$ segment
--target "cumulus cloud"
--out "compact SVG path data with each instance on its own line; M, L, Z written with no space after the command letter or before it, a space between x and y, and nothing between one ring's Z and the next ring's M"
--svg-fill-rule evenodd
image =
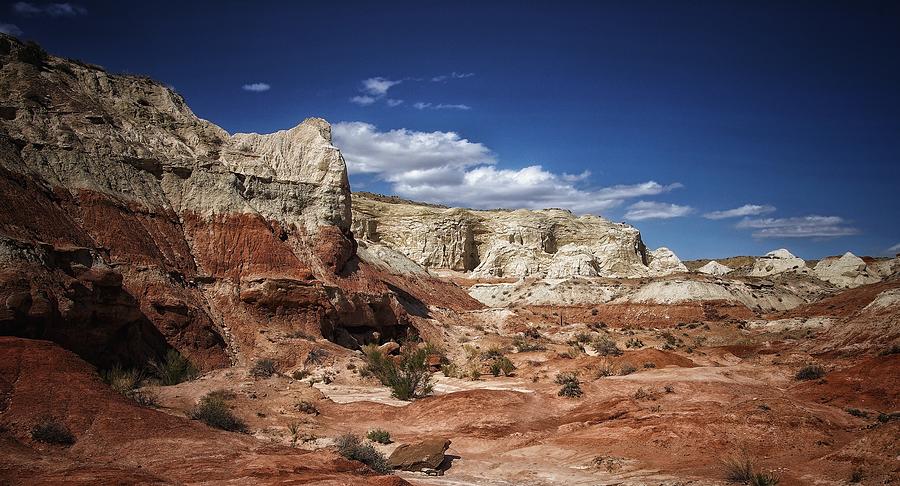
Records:
M243 90L251 92L264 92L270 90L271 88L270 84L259 82L255 82L257 83L252 83L243 85L242 88Z
M641 200L629 206L625 214L626 219L638 221L652 219L667 219L686 216L694 210L689 206Z
M754 216L774 212L776 208L770 205L764 205L746 204L740 207L732 209L720 211L715 211L704 214L704 218L715 220L739 217Z
M461 79L471 77L475 75L475 73L458 73L454 71L453 73L436 76L431 78L431 82L440 82L445 81L449 79Z
M422 102L418 102L413 105L413 107L419 110L429 109L440 110L448 109L453 110L469 110L472 108L470 106L463 104L437 104Z
M497 161L489 148L482 144L464 139L454 132L420 132L402 129L381 132L373 125L361 122L346 122L333 125L334 142L342 151L351 173L371 174L391 184L393 192L407 198L450 205L480 208L520 208L539 209L551 207L566 208L578 213L597 213L621 205L623 201L632 198L660 194L678 188L680 184L663 185L653 181L630 185L620 185L593 189L580 187L579 183L589 178L590 172L575 175L554 173L537 164L519 169L503 169L495 167Z
M831 216L810 215L810 216L782 218L745 218L737 224L737 228L754 229L753 236L757 238L767 238L780 237L784 238L807 237L833 237L854 235L859 233L858 229L851 226L843 218L836 216Z
M12 7L14 12L20 15L27 16L36 16L45 15L53 17L69 17L87 14L87 9L78 5L70 3L52 3L40 5L28 2L16 2Z
M0 23L0 33L2 33L14 36L20 36L24 33L19 27L13 24L5 23Z

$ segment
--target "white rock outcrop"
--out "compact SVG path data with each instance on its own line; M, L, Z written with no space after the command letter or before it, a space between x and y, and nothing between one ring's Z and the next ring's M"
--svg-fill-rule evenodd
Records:
M870 272L866 262L849 251L839 257L828 257L818 262L814 269L814 273L817 278L824 280L841 287L853 288L862 285L878 282L882 279L874 272Z
M475 277L533 277L564 278L571 276L600 277L639 277L688 271L674 253L664 247L652 252L647 251L636 228L592 215L577 216L569 211L557 209L535 210L475 210L445 207L407 201L394 197L363 193L353 193L353 232L357 238L380 243L401 253L424 267L469 272Z
M779 249L767 253L765 256L756 260L748 276L758 277L762 277L780 274L786 272L792 272L800 274L809 274L811 271L804 260L794 255L786 249Z
M709 262L697 269L698 272L710 275L725 275L731 272L733 270L731 268L714 260Z

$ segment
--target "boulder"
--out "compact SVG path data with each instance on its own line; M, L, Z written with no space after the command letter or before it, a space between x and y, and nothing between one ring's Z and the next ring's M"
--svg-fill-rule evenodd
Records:
M404 444L395 449L388 459L390 466L395 469L419 472L424 469L439 470L444 460L445 454L451 443L450 439L438 438L429 438L414 444Z

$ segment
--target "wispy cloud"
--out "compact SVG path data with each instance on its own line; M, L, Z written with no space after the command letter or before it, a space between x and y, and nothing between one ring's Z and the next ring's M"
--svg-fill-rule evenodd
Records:
M586 172L576 175L552 172L539 165L531 165L518 169L504 169L496 167L497 161L490 149L483 144L470 141L453 132L421 132L404 129L380 131L373 125L361 122L346 122L333 125L334 143L341 148L351 174L365 173L374 175L390 184L394 193L414 199L456 206L479 208L524 208L537 209L553 207L570 209L578 213L598 213L620 205L627 199L660 194L678 188L680 184L663 185L653 181L636 184L596 188L581 187L591 173Z
M354 96L349 99L349 101L355 104L362 106L367 106L376 102L376 98L366 95L357 95L359 96Z
M257 82L253 83L242 85L243 90L251 92L264 92L269 90L272 88L269 84L261 82Z
M769 205L763 205L747 204L737 208L720 211L715 211L704 214L704 218L715 220L740 217L752 216L766 214L776 211L776 207Z
M14 36L22 36L23 32L17 25L8 23L0 23L0 33L2 33Z
M689 206L658 202L646 201L642 200L633 204L628 207L624 217L629 220L633 220L638 221L652 219L667 219L686 216L694 210Z
M745 218L737 224L737 228L754 229L753 236L757 238L772 238L776 237L787 238L820 237L834 237L854 235L860 233L857 228L849 226L849 222L838 216L830 216L811 215L800 217L778 218Z
M886 250L886 253L891 254L895 254L900 253L900 243L897 243Z
M402 83L402 80L392 80L381 77L373 77L362 81L362 91L367 94L374 97L380 97L386 95L390 88L399 84Z
M72 17L87 14L87 9L79 5L68 3L60 3L38 4L27 2L18 2L12 5L13 11L17 14L25 16L38 16L45 15L53 17Z
M398 99L388 99L387 98L386 103L389 107L395 107L400 105L404 103L404 100Z
M469 73L459 73L454 71L453 73L435 76L431 78L431 82L440 82L445 81L449 79L461 79L471 77L475 75L475 73L467 72Z
M419 110L431 109L436 110L469 110L472 108L468 105L464 104L437 104L422 102L418 102L413 105L413 107Z

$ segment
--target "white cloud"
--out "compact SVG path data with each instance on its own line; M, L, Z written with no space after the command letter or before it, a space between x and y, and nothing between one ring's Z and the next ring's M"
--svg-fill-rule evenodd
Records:
M20 15L27 16L32 16L47 15L53 17L69 17L87 14L87 9L78 5L70 3L51 3L42 5L38 5L28 2L16 2L12 7L14 12Z
M771 213L777 209L773 206L769 205L763 205L747 204L740 207L732 209L720 211L715 211L704 214L704 218L715 220L737 217L751 216Z
M401 83L401 80L391 80L381 77L374 77L362 81L363 86L362 91L370 96L379 97L386 95L390 88Z
M891 254L895 254L900 253L900 243L894 245L886 250L886 253Z
M264 92L270 90L271 88L270 84L259 82L255 82L257 83L252 83L243 85L242 88L243 90L253 92Z
M400 99L387 99L386 102L389 107L395 107L400 105L400 104L404 103L404 100Z
M836 216L829 216L811 215L802 217L778 218L746 218L737 224L737 228L754 229L753 236L757 238L766 238L779 237L783 238L804 237L834 237L858 234L859 230L850 226L843 218Z
M367 106L373 104L376 100L376 98L370 96L364 95L356 96L349 99L349 101L355 104L362 106Z
M448 79L461 79L470 77L476 75L470 72L468 73L458 73L454 71L453 73L436 76L431 78L431 81L436 82L440 82L444 81Z
M630 185L620 185L596 189L583 188L578 185L590 176L589 171L576 175L553 173L536 164L519 169L502 169L495 167L496 160L487 146L464 139L454 132L419 132L403 129L381 132L371 124L359 122L336 123L332 129L335 145L341 148L351 174L362 173L372 174L390 184L393 192L404 197L454 206L481 208L522 208L539 209L553 207L570 209L578 213L597 213L615 207L630 198L660 194L681 187L680 184L663 185L653 181Z
M688 206L642 200L629 206L625 214L626 219L638 221L652 219L667 219L685 216L693 212L693 208Z
M427 109L442 110L446 109L457 110L469 110L472 108L470 106L463 104L437 104L421 102L418 102L413 105L414 108L421 110Z
M0 33L2 33L14 36L20 36L24 33L19 27L13 24L5 23L0 23Z

